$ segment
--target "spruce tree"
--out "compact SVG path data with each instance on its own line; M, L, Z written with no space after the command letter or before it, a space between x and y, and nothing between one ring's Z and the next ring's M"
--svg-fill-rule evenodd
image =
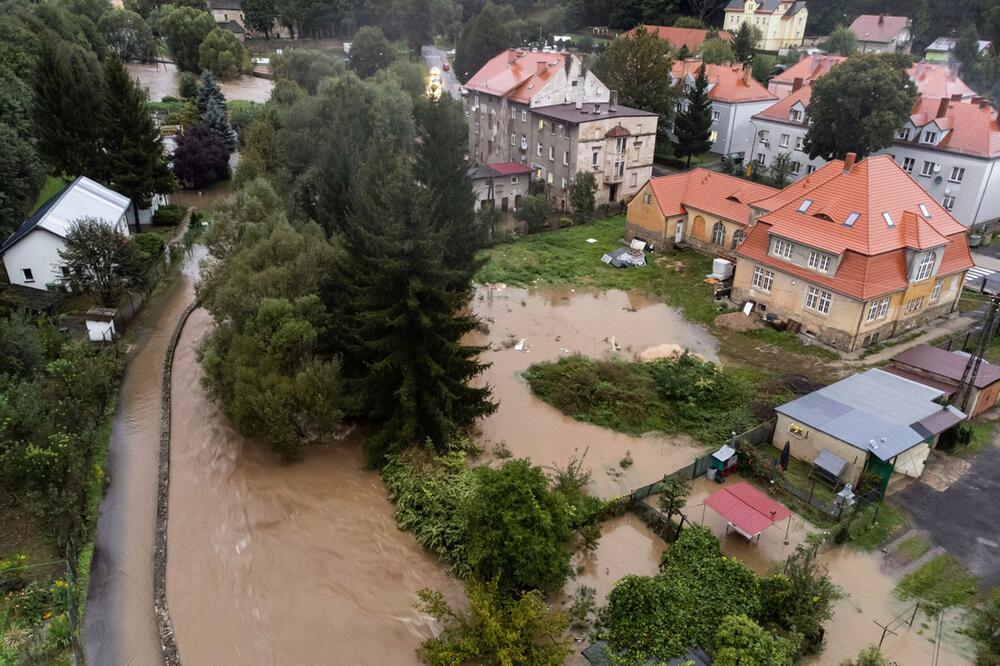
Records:
M231 154L235 151L236 145L236 138L228 119L225 105L214 98L210 98L207 107L202 116L202 124L216 134L221 145Z
M56 171L71 176L85 175L99 180L103 179L103 155L100 141L104 123L104 85L102 72L95 56L77 45L66 42L53 43L44 39L34 79L34 115L39 151Z
M445 258L446 232L436 227L430 216L434 207L428 191L415 183L407 156L396 153L381 131L375 131L352 188L352 209L342 230L343 254L338 280L340 284L338 303L334 306L338 345L344 349L345 393L355 397L355 413L376 429L368 444L370 459L378 465L387 454L411 443L428 442L440 452L453 443L457 429L494 410L489 388L472 388L467 383L487 367L475 359L483 348L461 344L462 338L475 327L475 319L461 311L468 301L468 289L456 289L456 271Z
M474 197L466 159L468 131L461 104L446 97L437 100L423 99L414 108L418 140L414 166L414 175L418 183L424 186L431 197L430 217L433 225L445 235L445 259L456 272L456 287L466 287L482 263L477 257L477 253L485 244L486 231L474 212Z
M677 114L674 125L674 133L676 137L674 144L674 152L679 158L687 157L687 166L690 167L692 156L702 154L711 149L712 105L707 95L708 81L704 65L699 71L694 87L687 93L688 103L685 109Z
M744 22L737 31L733 38L732 49L736 60L748 65L752 62L757 41L757 37L753 27L748 23Z
M104 124L104 142L108 185L133 201L133 215L137 218L137 210L149 207L153 195L172 192L176 183L163 154L160 136L148 108L146 96L129 74L125 66L117 56L111 56L105 63L105 81L107 92L106 110L107 120Z
M218 80L212 72L206 70L202 75L199 87L196 101L199 112L204 115L208 108L210 101L214 100L220 103L224 108L226 105L226 99L222 91Z

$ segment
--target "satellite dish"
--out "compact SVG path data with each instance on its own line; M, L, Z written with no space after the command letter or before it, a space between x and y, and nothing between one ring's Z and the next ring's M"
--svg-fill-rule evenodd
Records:
M939 185L937 184L942 184L940 183L944 181L943 180L942 176L936 176L934 179L934 184Z

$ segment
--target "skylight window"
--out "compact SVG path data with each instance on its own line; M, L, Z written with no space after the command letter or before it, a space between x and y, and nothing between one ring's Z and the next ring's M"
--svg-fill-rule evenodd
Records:
M856 212L851 212L845 220L844 222L844 226L851 227L856 223L860 216L860 214Z
M894 227L895 224L889 212L882 212L882 216L886 223L888 227Z
M931 215L927 207L924 203L919 203L919 208L922 215L925 219L930 219Z
M798 212L806 212L812 204L814 202L810 199L805 199L798 208Z

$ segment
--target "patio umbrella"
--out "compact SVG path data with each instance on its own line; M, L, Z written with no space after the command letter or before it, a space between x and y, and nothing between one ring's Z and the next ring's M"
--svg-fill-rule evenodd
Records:
M783 470L787 471L789 465L790 453L790 442L786 441L781 454L780 460L780 464Z

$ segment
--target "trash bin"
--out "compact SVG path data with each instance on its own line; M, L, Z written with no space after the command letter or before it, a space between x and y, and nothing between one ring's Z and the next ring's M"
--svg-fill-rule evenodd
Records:
M710 467L706 471L706 478L710 481L715 481L718 471L715 467Z

